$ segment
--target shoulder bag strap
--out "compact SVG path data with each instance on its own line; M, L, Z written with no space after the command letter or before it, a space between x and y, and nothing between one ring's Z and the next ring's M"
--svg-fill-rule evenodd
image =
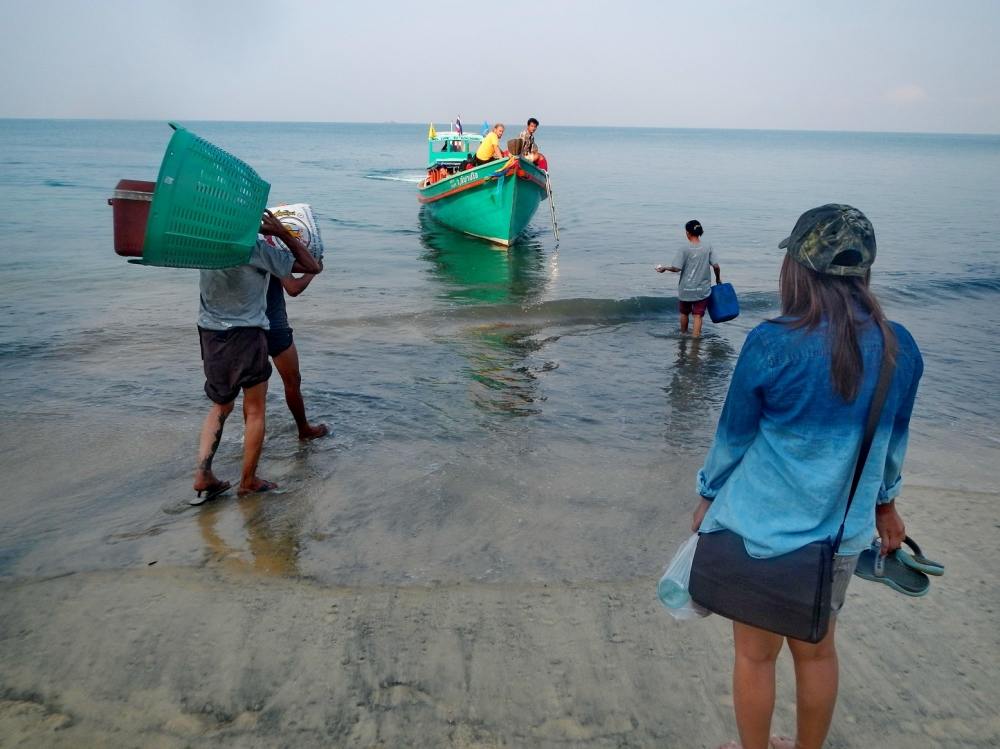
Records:
M868 413L865 431L859 451L843 521L840 526L834 546L834 554L838 551L841 543L848 514L850 509L867 460L881 413L892 379L894 371L894 352L890 350L890 343L883 338L883 350L878 381L873 396Z

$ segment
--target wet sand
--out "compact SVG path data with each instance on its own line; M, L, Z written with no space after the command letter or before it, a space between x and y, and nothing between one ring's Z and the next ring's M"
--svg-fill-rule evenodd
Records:
M692 623L674 623L654 597L655 573L620 581L519 584L464 583L401 587L331 587L300 578L261 575L219 556L198 567L150 566L0 582L0 747L225 747L416 746L485 747L713 747L735 736L730 681L731 637L727 623L718 617ZM840 626L841 697L828 747L993 747L1000 742L997 675L1000 671L1000 570L996 495L909 487L904 497L908 527L930 555L947 563L947 573L924 599L909 599L880 585L854 579ZM779 661L778 731L793 731L792 665L786 651Z

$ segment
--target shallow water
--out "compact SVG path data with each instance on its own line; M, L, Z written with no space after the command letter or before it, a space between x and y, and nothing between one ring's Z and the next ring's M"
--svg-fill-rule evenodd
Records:
M441 228L421 215L414 194L424 155L424 126L189 123L193 130L251 162L272 185L272 201L310 201L318 211L328 252L326 272L288 307L302 361L308 413L332 426L334 438L300 446L274 378L261 474L282 484L281 494L187 507L196 435L205 410L196 333L197 273L131 266L112 252L110 194L118 178L153 179L170 131L163 122L0 121L0 200L12 209L0 244L5 284L0 321L0 385L4 389L0 468L7 481L0 541L0 576L18 576L151 563L226 564L344 584L478 580L612 579L650 573L665 562L693 501L694 472L708 445L742 338L753 325L776 313L777 246L803 209L830 200L858 205L875 223L880 248L874 284L892 317L910 327L923 351L927 367L913 422L911 481L995 489L1000 382L997 335L1000 137L570 128L542 127L538 142L550 159L562 241L557 249L544 203L524 240L506 252ZM691 217L701 220L742 300L743 315L692 342L676 333L674 278L653 273L654 264L669 261ZM216 465L224 479L238 475L241 431L236 418L228 425Z

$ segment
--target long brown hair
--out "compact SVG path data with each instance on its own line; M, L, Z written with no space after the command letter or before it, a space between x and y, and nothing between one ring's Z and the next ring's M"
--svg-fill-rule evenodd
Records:
M834 276L817 273L794 260L790 255L786 255L780 272L779 285L783 315L792 319L781 321L793 328L803 328L810 332L826 320L831 354L831 378L834 389L845 401L852 402L857 396L863 374L863 362L859 342L859 329L869 321L875 323L881 330L890 362L894 361L896 338L876 298L869 288L870 272L864 276ZM859 311L871 316L867 320L858 316Z

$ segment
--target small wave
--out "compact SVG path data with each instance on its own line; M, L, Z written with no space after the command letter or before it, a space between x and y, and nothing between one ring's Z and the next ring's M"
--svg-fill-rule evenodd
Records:
M301 165L319 168L329 171L340 171L343 167L342 161L327 159L322 160L303 160L299 162Z
M384 225L375 223L344 218L327 217L323 220L340 227L364 230L373 230L380 233L385 231Z
M979 298L1000 292L1000 277L992 276L979 276L959 278L935 278L904 284L894 283L878 290L879 294L898 301L917 301L954 300L971 296Z
M51 179L47 179L42 183L46 186L51 187L74 187L79 186L75 183L66 181Z
M573 298L552 300L530 305L500 304L469 306L434 312L414 315L415 319L445 319L453 321L481 323L496 321L525 325L602 325L658 317L676 310L677 302L673 297L633 297L624 299Z
M496 323L538 328L556 325L591 325L604 326L665 317L677 313L677 299L672 296L638 296L620 299L576 297L524 304L505 302L450 306L445 308L353 317L317 319L318 323L344 328L351 327L410 325L438 328L450 325L486 325ZM94 328L88 327L28 338L0 337L0 362L31 360L74 361L91 358L102 352L124 351L149 357L157 355L157 344L145 339L137 341L132 331L124 328ZM777 310L778 298L776 292L749 292L739 295L743 312ZM183 339L189 332L186 327L170 326L160 328L161 334L171 340ZM414 230L400 229L393 233L412 233Z
M134 351L143 350L147 355L156 350L157 345L148 339L137 341L133 333L127 328L88 328L62 330L48 335L36 335L32 338L5 338L0 341L0 360L36 358L59 360L76 360L111 350L122 349ZM176 340L189 333L184 327L163 325L159 330L164 337Z
M764 310L773 309L777 310L780 305L780 297L778 291L769 291L763 292L760 291L756 292L751 292L739 293L738 297L741 311L754 310Z
M340 227L366 231L371 231L380 234L395 234L411 236L420 235L420 229L403 227L389 228L384 224L368 222L342 218L328 217L323 220Z
M507 304L493 304L465 305L438 310L322 320L321 323L339 327L360 326L389 326L401 324L421 325L460 324L485 324L497 322L518 326L540 327L554 325L611 325L626 322L658 318L676 313L677 301L675 297L658 297L639 296L622 299L573 298L551 300L529 305ZM777 306L777 295L772 292L752 292L739 297L743 309L769 309Z

